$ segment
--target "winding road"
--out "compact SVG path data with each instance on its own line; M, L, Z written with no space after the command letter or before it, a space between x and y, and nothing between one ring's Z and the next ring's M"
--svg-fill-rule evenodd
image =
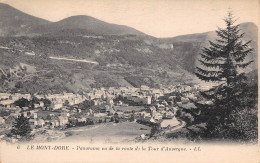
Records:
M164 133L166 134L171 133L176 130L184 127L186 124L184 121L180 120L179 119L180 123L180 124L171 128L166 130Z

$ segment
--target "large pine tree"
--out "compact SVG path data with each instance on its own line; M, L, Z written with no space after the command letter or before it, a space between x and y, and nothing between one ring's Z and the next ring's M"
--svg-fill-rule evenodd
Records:
M226 25L225 29L219 28L216 32L218 37L215 42L209 41L210 47L202 49L201 58L199 61L202 65L196 68L196 76L200 79L207 82L212 82L217 85L208 90L200 92L205 101L212 101L212 104L200 103L194 104L200 109L201 113L199 117L200 122L207 122L207 129L205 133L205 137L220 137L225 138L225 135L230 135L230 133L234 127L234 124L236 113L249 105L245 97L247 85L247 79L243 69L247 67L252 61L247 61L246 56L254 50L248 46L251 41L243 43L242 39L245 34L240 32L239 25L235 25L235 21L230 11L224 20Z

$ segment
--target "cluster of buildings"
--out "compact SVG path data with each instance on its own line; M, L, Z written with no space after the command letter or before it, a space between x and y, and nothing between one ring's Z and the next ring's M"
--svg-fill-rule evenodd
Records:
M158 104L157 106L153 106L146 110L138 113L138 118L137 120L143 123L151 124L155 123L159 124L163 122L165 120L167 120L175 118L175 116L177 109L176 107L168 107L168 105L162 105L165 107L158 107ZM167 127L169 126L164 126Z
M15 94L5 93L0 93L0 105L1 105L7 108L11 107L14 103L16 101L22 98L29 100L31 99L31 95L29 94L13 93Z
M52 109L50 110L55 110L60 109L62 108L64 104L72 106L73 105L75 105L81 103L87 99L85 96L77 94L69 93L64 93L60 94L56 94L42 95L35 95L36 98L41 99L47 99L51 101L51 106L48 107Z
M22 114L29 119L29 122L32 128L39 128L43 127L54 128L56 127L63 128L69 124L73 126L77 126L77 124L85 125L118 120L127 120L150 124L155 123L159 123L164 127L176 125L178 122L175 117L176 111L181 107L194 107L190 101L190 99L197 100L198 92L200 87L196 85L192 87L185 85L178 85L166 88L156 89L150 88L146 86L142 86L139 88L126 87L94 88L80 95L79 94L67 93L58 94L40 95L36 94L32 96L29 94L21 94L17 93L13 94L4 93L0 93L0 109L1 113L0 118L0 124L1 128L10 129L13 123L18 116ZM22 98L27 99L29 102L34 96L39 100L34 104L34 108L14 106L14 102ZM144 106L144 109L136 111L124 110L124 106L126 106L132 102L140 106ZM164 99L159 98L167 94L173 94ZM51 103L48 106L44 101L45 98ZM176 95L174 94L181 94L181 96Z

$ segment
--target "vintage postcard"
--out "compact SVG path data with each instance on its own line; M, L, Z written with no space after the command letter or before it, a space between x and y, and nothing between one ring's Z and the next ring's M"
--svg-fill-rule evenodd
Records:
M259 10L260 0L196 0L54 0L0 0L0 162L6 163L13 162L112 162L201 162L259 162L258 131L258 46Z

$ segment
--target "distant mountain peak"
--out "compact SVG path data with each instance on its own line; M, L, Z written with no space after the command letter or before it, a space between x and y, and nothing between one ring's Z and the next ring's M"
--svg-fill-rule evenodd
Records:
M133 28L121 25L111 24L86 15L82 15L72 16L64 19L57 22L52 22L39 18L29 15L18 10L6 4L0 3L0 36L4 36L35 35L48 34L50 33L55 36L55 33L59 33L59 32L68 30L72 33L78 33L82 32L87 33L105 35L145 35L145 34Z

